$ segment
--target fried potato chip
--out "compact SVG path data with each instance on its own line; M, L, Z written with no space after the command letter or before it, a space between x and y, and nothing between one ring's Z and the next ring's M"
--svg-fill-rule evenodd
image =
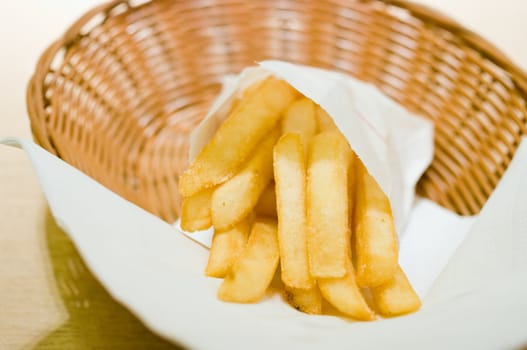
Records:
M181 217L180 225L183 230L191 232L206 229L210 227L212 223L211 216L211 198L213 190L211 189L207 189L192 196L182 198Z
M260 196L271 181L273 177L273 147L278 139L279 135L279 130L274 128L266 137L245 164L236 175L226 182L218 186L212 195L211 206L212 222L215 229L222 230L228 229L248 215L254 208Z
M291 133L300 133L302 140L302 146L306 149L311 138L315 135L317 127L315 113L315 104L309 99L303 97L293 102L286 110L282 122L282 134Z
M380 286L370 288L374 303L377 310L381 315L389 317L392 316L396 316L413 312L417 310L421 307L421 301L419 297L415 292L401 267L397 266L394 274L388 282Z
M321 133L329 131L333 131L337 130L337 128L333 120L329 114L323 109L319 106L317 104L316 109L316 114L317 128L319 133Z
M298 310L310 314L322 314L322 299L320 291L317 285L315 285L309 289L305 289L285 288L285 295L288 303L292 306Z
M225 231L215 231L213 236L212 243L209 254L208 262L205 270L205 274L210 277L224 278L233 263L245 248L251 230L252 216L249 216L243 220L232 228Z
M265 218L257 218L254 223L246 246L244 250L238 258L232 265L218 291L218 298L222 301L248 303L255 302L262 298L271 282L278 266L279 260L279 251L277 235L277 227L276 220Z
M307 236L310 270L312 277L343 277L346 273L346 262L348 258L347 249L350 244L350 221L348 207L348 191L347 187L348 175L348 166L351 156L350 149L345 138L338 132L325 132L314 137L310 145L308 161L308 170L306 191L307 205Z
M363 287L371 287L380 285L390 280L395 272L398 264L398 246L390 203L388 199L379 186L359 160L356 167L357 182L356 187L354 226L354 250L358 284Z
M275 185L274 183L269 184L260 197L255 207L255 214L262 216L266 216L276 218L277 216L276 202Z
M343 277L333 278L322 278L318 279L318 284L323 297L328 302L339 311L348 316L355 319L368 321L374 319L375 315L366 302L355 280L353 267L349 256L346 262L346 272Z
M279 241L282 279L285 285L292 288L308 289L314 287L315 280L310 276L306 237L306 210L305 206L306 200L305 187L306 179L305 158L300 133L287 133L280 138L274 149L274 169L278 222L278 237Z
M202 150L190 166L181 176L179 182L179 189L182 196L188 197L201 191L219 184L231 178L242 164L254 150L256 146L276 125L283 112L297 96L296 91L284 81L273 78L269 78L264 82L253 93L242 100L232 114L224 121L210 141Z

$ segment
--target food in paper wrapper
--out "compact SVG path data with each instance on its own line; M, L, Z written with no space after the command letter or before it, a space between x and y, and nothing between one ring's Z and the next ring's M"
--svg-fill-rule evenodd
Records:
M393 217L389 200L340 132L329 114L311 100L303 96L284 81L271 76L250 86L233 102L228 116L180 179L180 189L183 199L182 228L192 231L211 225L215 228L206 275L224 278L217 295L222 301L247 303L257 302L263 297L275 274L280 272L285 300L298 310L312 314L324 313L322 298L343 315L358 320L374 320L377 313L383 316L394 316L415 311L422 304L398 263L398 250Z

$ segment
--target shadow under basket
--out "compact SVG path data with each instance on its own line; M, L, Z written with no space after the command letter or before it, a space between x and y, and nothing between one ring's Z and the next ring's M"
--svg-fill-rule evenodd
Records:
M177 186L178 178L187 165L188 138L191 131L205 115L211 103L219 91L221 79L225 74L236 73L260 60L277 59L344 72L372 84L409 110L435 122L435 154L433 162L418 184L418 192L443 206L465 215L478 213L506 169L527 129L527 76L488 42L441 14L423 6L397 0L335 0L319 1L301 0L245 1L241 0L183 1L154 0L150 1L116 1L101 5L85 14L43 53L28 87L27 103L34 138L38 144L129 200L169 222L177 218L180 202Z

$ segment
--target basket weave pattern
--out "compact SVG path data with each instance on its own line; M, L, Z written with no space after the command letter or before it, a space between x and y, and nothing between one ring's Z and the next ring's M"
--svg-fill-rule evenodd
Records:
M522 136L527 133L527 76L486 41L440 14L421 6L397 0L333 0L319 1L301 0L245 1L241 0L179 1L154 0L136 4L129 1L117 1L99 6L81 18L43 54L28 87L27 102L34 138L42 146L129 200L168 221L174 221L179 209L177 178L187 165L188 135L204 115L219 90L221 78L228 73L236 73L260 60L277 59L341 71L373 84L411 111L435 122L435 156L432 164L418 184L418 190L421 194L461 214L478 213L509 164Z

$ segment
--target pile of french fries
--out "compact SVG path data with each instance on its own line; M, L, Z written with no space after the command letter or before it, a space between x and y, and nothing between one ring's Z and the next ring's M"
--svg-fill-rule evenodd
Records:
M215 231L205 274L224 279L218 291L219 299L230 302L251 303L262 299L276 275L280 277L284 298L296 309L312 314L320 314L330 309L355 320L373 320L379 315L387 317L408 313L419 309L421 302L398 263L398 244L389 200L355 154L328 114L312 101L302 96L284 81L271 77L249 88L234 102L227 118L180 179L179 188L183 197L181 227L187 231L204 230L212 225Z

